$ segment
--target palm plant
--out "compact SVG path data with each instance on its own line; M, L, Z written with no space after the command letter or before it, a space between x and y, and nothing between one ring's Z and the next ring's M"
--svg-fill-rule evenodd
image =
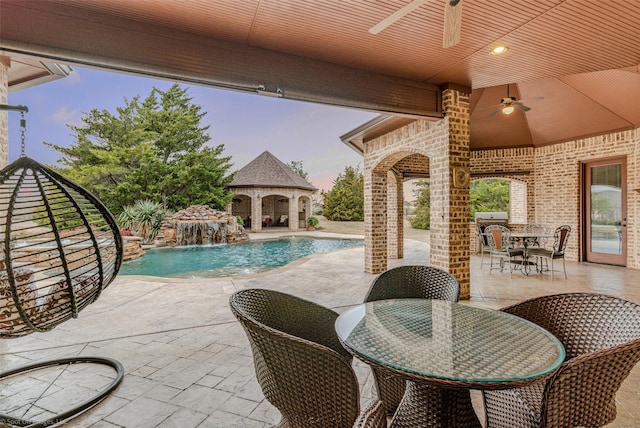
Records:
M119 218L120 223L122 227L129 229L137 235L143 237L143 243L151 243L159 233L162 221L170 212L160 203L154 202L150 200L138 200L134 205L125 207Z

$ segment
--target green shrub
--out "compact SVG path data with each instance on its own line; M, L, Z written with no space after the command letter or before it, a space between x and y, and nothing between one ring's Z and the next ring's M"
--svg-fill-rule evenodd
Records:
M162 221L166 216L170 214L170 211L164 208L162 204L148 200L138 200L133 205L124 207L123 211L118 218L121 227L130 230L137 235L143 238L143 243L151 243L159 233Z

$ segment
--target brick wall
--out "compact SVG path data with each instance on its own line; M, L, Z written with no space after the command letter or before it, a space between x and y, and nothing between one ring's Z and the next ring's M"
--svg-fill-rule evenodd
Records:
M640 173L640 129L636 129L536 148L507 149L476 151L471 153L471 174L488 174L503 170L495 178L506 178L523 182L527 184L527 223L545 223L554 226L569 224L572 229L566 253L567 259L577 261L581 257L580 238L583 232L580 228L580 184L582 163L610 157L626 157L627 166L627 267L640 268L640 225L637 219L640 214L640 189ZM476 240L474 232L471 239L471 248L476 249Z

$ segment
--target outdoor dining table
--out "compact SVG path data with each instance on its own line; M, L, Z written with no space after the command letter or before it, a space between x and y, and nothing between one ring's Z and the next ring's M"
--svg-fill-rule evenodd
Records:
M509 236L512 241L522 242L523 248L523 257L521 261L517 261L515 262L521 264L522 268L522 272L528 276L531 271L531 266L536 263L529 260L529 256L528 249L530 245L542 239L554 238L554 235L546 233L524 232L511 232Z
M542 328L524 319L499 311L478 308L456 302L425 299L391 299L370 302L350 308L337 318L335 328L342 345L356 357L368 364L407 379L407 389L389 428L404 428L420 426L439 427L467 427L480 428L481 424L473 409L469 389L504 389L525 386L552 373L564 361L565 351L558 339Z

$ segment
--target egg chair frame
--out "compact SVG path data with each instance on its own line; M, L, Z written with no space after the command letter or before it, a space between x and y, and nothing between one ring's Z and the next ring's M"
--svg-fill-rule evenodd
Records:
M115 218L98 198L80 186L47 167L24 155L25 127L24 113L29 110L24 106L12 106L0 105L0 110L13 110L22 112L21 127L22 150L19 158L0 171L0 339L16 338L35 332L47 332L63 322L77 317L80 311L95 301L116 276L122 263L123 243ZM95 405L116 388L123 378L124 370L122 364L109 358L80 356L39 362L0 373L0 380L50 366L84 363L103 364L111 367L117 372L113 382L95 396L65 412L43 421L24 420L0 413L0 420L11 421L17 426L42 427L67 420Z

